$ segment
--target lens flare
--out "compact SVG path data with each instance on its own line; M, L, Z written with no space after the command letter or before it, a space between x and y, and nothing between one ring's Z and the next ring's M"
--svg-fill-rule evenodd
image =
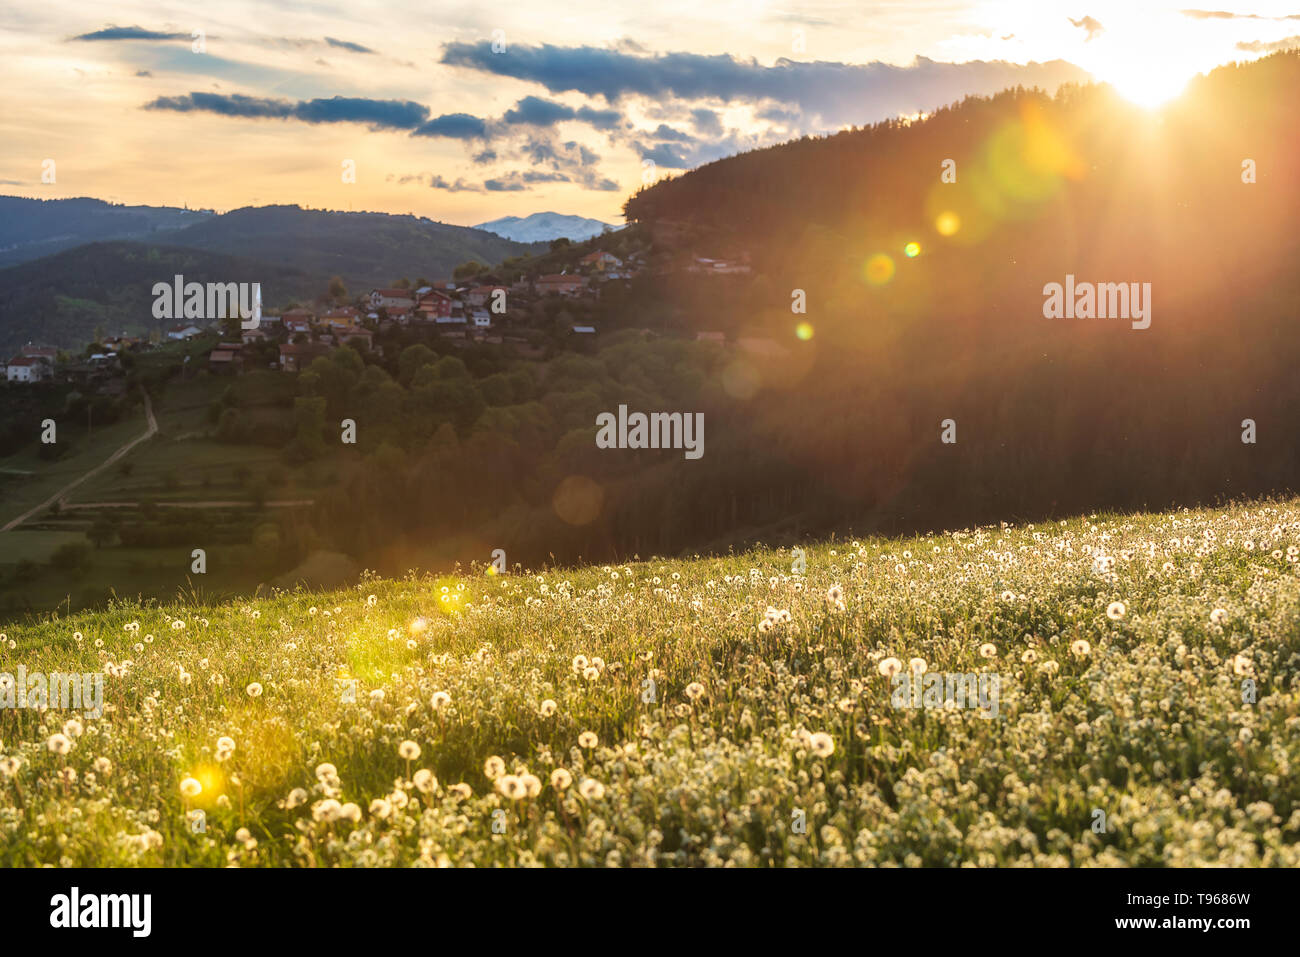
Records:
M895 264L892 258L883 253L877 253L869 258L864 269L866 280L873 285L884 285L892 279L895 271Z
M815 333L812 325L805 321L798 324L795 331L796 337L802 341L807 341L811 339Z
M961 226L960 217L955 213L951 211L944 211L936 218L935 225L936 230L941 236L950 237L957 233Z
M906 244L904 248L905 255L909 258L915 258L921 253L921 245L917 242L913 241Z

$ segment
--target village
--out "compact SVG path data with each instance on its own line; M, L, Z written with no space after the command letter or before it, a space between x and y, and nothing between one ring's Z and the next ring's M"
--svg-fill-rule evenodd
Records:
M440 339L455 349L473 344L500 347L516 358L541 359L558 338L579 351L598 338L599 329L593 322L576 317L593 313L611 283L624 286L648 271L646 256L636 251L623 259L606 250L596 249L579 257L571 270L505 279L485 267L467 278L411 283L405 279L346 300L342 297L260 314L254 324L233 318L192 319L161 328L146 336L103 336L77 357L40 343L23 346L5 365L5 381L17 384L64 383L109 397L126 389L122 354L148 352L176 343L217 339L204 355L188 354L186 363L219 375L237 375L259 368L294 373L345 345L366 353L384 352L378 340L397 339L403 346L413 340ZM749 274L749 261L692 257L677 267L692 275L732 276ZM693 337L722 344L726 338L720 331L698 331ZM753 349L756 343L743 341L740 345Z

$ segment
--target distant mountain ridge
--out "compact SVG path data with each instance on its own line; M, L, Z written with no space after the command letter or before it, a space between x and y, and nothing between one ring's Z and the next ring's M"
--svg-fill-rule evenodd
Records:
M210 211L182 209L173 207L125 206L90 198L40 200L11 196L0 196L0 268L44 257L85 243L117 239L145 239L160 233L168 234L216 215Z
M546 242L558 238L567 238L573 241L582 241L620 227L597 220L573 215L567 215L548 211L535 213L525 217L509 216L476 225L474 229L487 231L506 238L521 242Z

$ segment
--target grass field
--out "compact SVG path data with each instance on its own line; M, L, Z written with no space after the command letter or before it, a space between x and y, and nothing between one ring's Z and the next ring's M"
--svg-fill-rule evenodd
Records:
M477 569L461 578L375 581L332 594L291 593L219 606L125 606L14 629L0 639L0 671L104 673L102 718L62 709L0 711L0 865L269 865L990 866L1299 865L1300 857L1300 502L1279 501L1208 511L1079 519L896 540L822 543L797 556L786 550L495 577ZM891 676L898 672L983 676L993 698L899 706Z

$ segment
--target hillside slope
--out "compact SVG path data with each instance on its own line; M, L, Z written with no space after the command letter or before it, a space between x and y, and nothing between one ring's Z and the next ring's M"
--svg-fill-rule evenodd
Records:
M90 198L39 200L10 196L0 196L0 268L43 257L86 243L113 239L156 238L205 219L213 214L207 211L182 209L173 207L121 206Z
M188 601L160 608L130 605L8 630L0 639L0 670L103 672L105 717L7 710L0 750L0 863L9 866L114 864L227 866L436 865L1175 865L1300 865L1300 623L1300 502L1292 500L1206 511L1077 519L1035 527L997 527L904 540L838 541L792 553L764 550L731 557L455 579L379 581L328 594L285 593L214 607ZM888 675L907 667L939 675L972 675L978 699L899 698Z
M222 216L181 230L170 239L177 245L252 257L264 262L299 269L320 277L323 285L332 275L341 275L351 290L387 285L397 278L450 278L454 267L472 258L491 266L505 259L545 248L516 242L480 230L444 224L413 216L309 210L293 206L269 206L234 210Z

